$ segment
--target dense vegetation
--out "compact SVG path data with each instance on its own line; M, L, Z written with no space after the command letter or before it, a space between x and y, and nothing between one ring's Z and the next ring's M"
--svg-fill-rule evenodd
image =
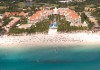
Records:
M8 17L4 17L3 20L3 26L5 26L13 19L11 19Z

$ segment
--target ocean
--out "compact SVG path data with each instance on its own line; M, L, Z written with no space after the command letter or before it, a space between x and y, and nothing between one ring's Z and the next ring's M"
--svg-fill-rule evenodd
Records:
M54 46L38 47L27 47L27 48L25 47L17 49L10 49L0 48L0 70L100 70L100 50L99 45L67 45L65 46ZM90 48L90 46L94 47L96 48Z

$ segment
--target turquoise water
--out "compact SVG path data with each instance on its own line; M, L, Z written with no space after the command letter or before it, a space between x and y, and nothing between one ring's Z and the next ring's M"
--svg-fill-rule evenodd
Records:
M26 70L100 70L100 48L96 47L98 48L87 48L85 47L91 46L95 47L100 45L86 45L88 46L84 45L85 46L81 45L79 45L71 46L67 45L67 47L63 46L59 46L55 47L53 46L37 48L33 48L29 47L30 48L24 48L24 47L20 49L0 49L0 70L23 70L21 69Z

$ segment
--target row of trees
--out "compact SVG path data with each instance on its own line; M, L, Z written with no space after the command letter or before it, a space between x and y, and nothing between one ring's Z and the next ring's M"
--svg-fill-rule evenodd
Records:
M10 17L5 17L1 20L3 21L3 26L5 26L13 19L8 18Z
M49 28L49 25L50 21L45 19L46 20L40 21L42 22L37 23L35 28L36 32L48 32Z

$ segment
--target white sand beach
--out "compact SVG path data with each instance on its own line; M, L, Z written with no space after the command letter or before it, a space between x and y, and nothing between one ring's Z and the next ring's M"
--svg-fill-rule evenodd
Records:
M53 35L41 34L35 34L27 35L13 36L12 35L8 36L6 35L0 36L0 47L13 47L28 46L35 46L33 47L38 46L42 46L49 45L47 46L54 45L73 45L77 44L75 45L82 44L100 44L100 33L96 33L86 32L78 32L76 33L62 33Z

